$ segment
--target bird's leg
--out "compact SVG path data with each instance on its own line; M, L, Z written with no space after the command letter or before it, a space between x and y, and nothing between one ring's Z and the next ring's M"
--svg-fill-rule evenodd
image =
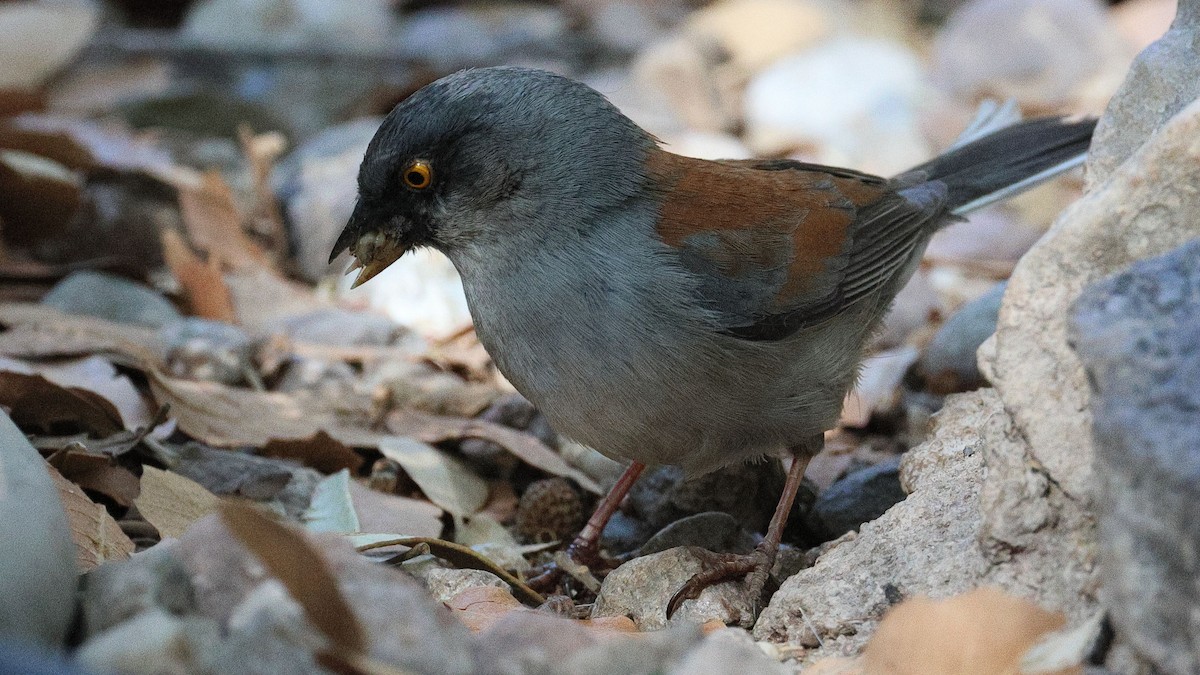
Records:
M567 549L567 555L572 561L596 570L605 563L599 552L599 539L608 522L645 468L643 463L634 461L628 467L607 495L601 500L583 528ZM530 580L529 584L535 588L548 587L556 583L563 570L555 566Z
M583 528L567 549L568 556L575 562L592 567L601 561L599 550L599 539L608 522L645 468L643 463L634 461L628 467L607 495L601 500Z
M786 482L765 536L751 554L734 556L694 575L673 596L667 606L667 618L671 617L686 600L697 598L705 588L728 580L745 577L746 590L753 604L757 608L770 573L775 561L789 515L811 457L818 453L824 444L823 434L793 449L793 460L788 472Z

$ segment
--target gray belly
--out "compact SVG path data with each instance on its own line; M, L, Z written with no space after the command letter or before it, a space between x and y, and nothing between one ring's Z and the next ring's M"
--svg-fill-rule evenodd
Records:
M622 277L541 279L525 274L508 278L506 283L478 284L464 275L467 295L479 337L501 371L519 391L541 409L560 433L614 458L638 460L650 464L674 464L696 474L784 449L828 428L836 418L862 344L826 326L782 342L756 344L721 335L695 317L684 288L673 289L668 278L655 285L619 285Z

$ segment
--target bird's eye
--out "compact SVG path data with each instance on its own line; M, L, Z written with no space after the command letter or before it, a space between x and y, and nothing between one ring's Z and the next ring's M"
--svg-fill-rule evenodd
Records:
M433 174L432 169L428 162L422 160L418 160L411 163L405 170L403 174L403 182L409 187L413 189L422 190L429 187L432 183L433 179Z

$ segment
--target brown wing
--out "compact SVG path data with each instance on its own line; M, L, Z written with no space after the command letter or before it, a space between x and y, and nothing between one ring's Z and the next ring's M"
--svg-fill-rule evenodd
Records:
M657 233L666 244L678 250L681 264L701 278L700 292L705 302L723 318L726 332L750 340L777 340L827 319L887 286L919 250L935 222L945 218L945 189L934 182L903 189L891 180L852 171L785 160L711 161L689 159L658 150L650 159L649 170L664 191Z

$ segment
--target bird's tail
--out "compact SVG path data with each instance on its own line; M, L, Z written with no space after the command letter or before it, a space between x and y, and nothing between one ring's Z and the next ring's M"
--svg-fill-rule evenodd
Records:
M956 215L961 215L1021 192L1083 163L1097 120L1068 121L1061 117L1045 117L1016 123L960 145L909 171L904 175L923 175L925 180L943 182L947 187L951 211Z

